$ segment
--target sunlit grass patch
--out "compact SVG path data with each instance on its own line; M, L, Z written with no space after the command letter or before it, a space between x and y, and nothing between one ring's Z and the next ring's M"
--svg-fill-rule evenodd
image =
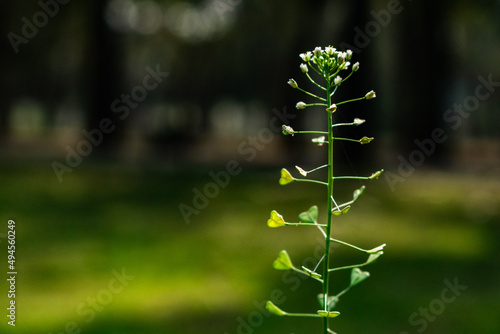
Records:
M8 176L0 193L3 219L15 219L18 227L19 305L19 326L29 332L61 332L67 322L73 321L90 333L114 333L146 323L156 330L185 328L188 318L194 316L226 320L228 324L218 324L218 332L235 332L237 314L245 317L256 307L251 303L269 298L270 291L281 286L282 275L270 269L280 249L293 249L290 255L296 264L312 255L310 251L323 245L314 238L318 230L292 227L277 232L266 225L271 210L276 207L289 221L296 218L299 203L318 200L310 197L309 185L299 186L300 192L291 192L277 184L278 175L259 172L259 178L250 170L237 177L189 224L184 223L177 206L180 202L190 200L192 187L204 185L206 173L199 172L194 180L181 173L90 170L83 167L71 175L72 180L58 188L56 179L41 176L37 168L27 168L2 171ZM383 298L379 314L389 314L380 328L389 329L391 321L400 326L396 330L408 330L407 317L424 302L429 303L443 279L457 276L471 287L456 306L458 310L474 309L475 318L467 320L473 323L491 315L490 309L500 292L490 286L500 274L494 263L498 257L498 238L500 187L498 178L438 172L417 172L392 194L381 179L369 187L358 207L334 221L333 234L368 248L387 243L381 263L372 271L373 280L383 280L379 289L372 283L371 294L359 302L370 305ZM78 314L78 306L104 289L113 277L112 270L123 269L135 278L98 313L93 321L86 323L87 315ZM267 320L261 331L270 332L279 322ZM292 309L300 310L303 293L297 301L290 299ZM309 291L315 287L303 284L300 289ZM350 328L348 314L341 323ZM450 312L442 315L461 322ZM392 319L390 314L400 314L403 319ZM480 323L495 325L491 319ZM380 196L371 196L372 187ZM275 182L276 187L269 187L268 182ZM346 250L334 248L334 253ZM346 301L346 311L352 306ZM0 331L8 326L1 323ZM481 275L483 269L489 276Z

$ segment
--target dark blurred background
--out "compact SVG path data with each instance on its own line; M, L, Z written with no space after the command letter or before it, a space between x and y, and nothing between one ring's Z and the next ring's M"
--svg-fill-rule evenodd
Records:
M378 98L346 105L334 115L339 122L351 122L355 116L368 120L364 125L339 133L353 138L376 137L371 145L341 145L336 149L338 173L361 175L383 168L387 173L368 186L367 194L357 209L338 222L336 234L367 249L387 242L386 255L370 268L373 277L342 300L337 329L339 333L373 332L396 333L499 333L498 306L500 199L500 65L500 1L323 0L319 1L209 0L192 1L88 0L4 1L0 4L3 39L0 56L0 190L3 226L0 230L0 247L5 247L7 219L15 219L18 230L18 325L27 333L157 333L300 333L319 332L317 322L271 318L257 306L278 288L288 297L281 307L295 311L314 307L318 287L306 281L295 292L270 265L279 251L286 247L297 263L309 256L318 244L316 232L270 230L264 225L272 208L292 217L323 200L316 187L293 185L282 188L277 183L281 166L291 170L296 163L309 170L324 161L324 148L312 147L308 138L283 136L274 128L286 121L296 129L324 129L325 115L320 109L295 110L296 102L311 100L285 83L292 77L303 87L313 89L299 69L299 54L321 45L353 50L353 62L360 61L360 71L339 88L338 101L361 96L373 89ZM439 302L446 284L455 280L468 287L451 303ZM119 289L110 288L110 282L122 269L135 278ZM337 196L346 198L360 183L338 183ZM338 249L339 257L357 262L356 256ZM426 307L432 309L427 318L419 313ZM3 321L1 329L12 329Z

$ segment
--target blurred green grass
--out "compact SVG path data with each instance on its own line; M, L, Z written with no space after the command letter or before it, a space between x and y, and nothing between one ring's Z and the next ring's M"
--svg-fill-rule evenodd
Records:
M201 189L209 181L208 169L188 168L171 172L145 167L128 168L93 165L79 167L58 182L49 164L26 166L0 165L1 179L0 203L3 226L0 233L5 233L7 219L13 219L17 222L18 316L16 330L25 333L61 333L68 322L75 322L82 333L319 333L319 321L262 317L262 324L241 329L241 320L256 323L258 308L274 289L279 289L287 299L280 307L292 311L316 310L315 297L320 289L316 282L302 281L296 292L290 276L283 281L283 272L273 271L271 264L281 249L287 249L296 264L313 255L320 242L319 233L313 229L297 228L270 229L265 225L270 211L275 208L290 221L314 204L325 207L317 185L300 184L281 187L277 184L279 171L244 169L187 225L177 208L181 202L191 204L194 186ZM336 219L333 232L337 238L368 248L387 243L385 255L367 269L373 276L341 299L339 306L342 315L331 322L338 333L416 333L420 327L411 325L408 320L410 315L440 296L446 278L469 287L427 326L426 333L499 333L498 312L500 289L499 285L500 179L494 175L472 175L448 172L420 170L391 192L383 177L367 186L366 193L349 214ZM76 309L90 298L95 298L113 277L112 271L123 269L135 278L89 321ZM334 249L333 262L338 256L339 264L363 262L356 254L339 247ZM359 183L337 182L338 197L347 199ZM334 291L346 286L347 276L341 273L333 278ZM4 320L0 325L2 331L11 330ZM2 305L6 305L6 293L2 292Z

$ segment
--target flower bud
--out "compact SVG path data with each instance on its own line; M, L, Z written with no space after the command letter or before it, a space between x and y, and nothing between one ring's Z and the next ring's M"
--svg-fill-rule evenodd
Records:
M376 97L376 93L372 90L366 94L365 97L367 99L372 99Z
M366 136L362 137L359 141L359 143L365 145L363 144L367 144L371 142L371 140L372 142L374 138L372 137L367 137Z
M296 109L304 109L306 108L306 104L305 103L301 101L300 103L299 101L296 105Z
M353 72L357 72L359 69L359 62L357 62L353 65L352 70Z
M298 85L294 79L289 79L288 84L293 88L298 88Z
M337 76L334 80L334 84L337 85L338 85L342 82L342 78L339 76Z
M307 73L308 72L308 68L306 64L302 63L301 65L300 63L300 68L303 73Z
M323 54L322 53L321 47L316 47L313 52L313 53L315 57L319 57Z
M313 138L312 137L311 141L319 146L321 146L326 143L329 143L325 140L325 136L319 136L321 137Z
M292 127L286 125L282 125L282 133L285 135L292 135L292 136L294 135L294 131Z
M330 46L326 47L325 48L325 53L330 56L332 56L334 53L336 49Z
M353 54L352 49L351 51L350 49L346 51L346 59L349 60L351 59Z
M305 176L303 177L307 176L308 172L306 171L300 167L299 166L295 166L296 168L302 176Z
M343 52L338 55L337 60L338 66L342 66L345 63L346 59L346 54L347 53Z
M355 126L363 124L365 121L364 119L355 118L353 122Z
M371 180L376 179L385 171L382 169L372 174L369 178Z
M329 111L327 112L334 113L337 109L337 108L336 104L333 104L325 110Z

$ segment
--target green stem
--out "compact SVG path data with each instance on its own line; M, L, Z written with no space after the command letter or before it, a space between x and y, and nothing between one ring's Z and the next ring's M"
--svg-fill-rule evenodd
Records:
M367 252L367 250L361 248L356 246L340 240L331 238L331 241L347 246L351 247L355 249L363 252Z
M292 270L296 272L311 278L316 280L320 282L321 283L323 283L323 280L320 278L315 277L304 271L294 267L292 267Z
M287 313L289 312L285 313L285 316L298 317L314 317L316 318L321 317L321 316L317 314L305 313Z
M325 88L317 83L312 79L308 73L306 73L306 75L313 84L314 84L321 89L326 91L326 88Z
M340 72L341 71L338 67L337 71L329 76L329 81L330 81L336 77Z
M349 126L362 124L362 122L364 122L365 121L361 120L360 119L361 123L351 122L352 123L337 123L333 125L333 127L340 126Z
M310 104L306 104L306 107L315 106L323 106L327 107L330 106L324 103L312 103Z
M339 86L335 86L335 87L331 94L330 95L331 98L335 93L338 87Z
M322 227L322 226L319 226L319 223L317 226L319 230L326 239L326 233ZM323 226L324 227L327 227L325 226L327 225ZM324 255L323 258L325 257Z
M363 176L337 176L339 177L334 177L334 179L350 179L357 180L355 179L360 180L369 180L370 178L370 176L367 177Z
M358 101L366 99L366 97L362 97L360 98L359 98L343 101L335 104L338 105L336 106L341 105L346 103Z
M322 134L326 135L329 133L325 131L295 131L292 133L297 134Z
M354 72L354 71L351 70L350 74L345 78L343 79L341 83L345 81L351 77Z
M313 66L314 65L310 63L312 62L308 62L309 67L315 71L318 75L322 75L321 72L317 69L315 68L317 67ZM314 80L311 79L311 81L315 83Z
M334 204L334 208L338 210L340 210L340 207L336 202L333 196L333 195L330 197L333 204ZM333 179L334 181L334 178Z
M329 278L329 271L330 245L331 241L330 237L331 233L332 217L332 202L330 199L333 193L333 185L334 181L333 174L333 123L333 117L332 113L328 112L328 168L327 203L328 208L327 211L327 220L325 244L325 250L323 274L323 285L322 289L324 300L323 304L325 311L328 311ZM331 105L331 97L330 92L332 87L327 79L327 90L326 94L327 98L327 106ZM323 319L324 334L328 334L329 330L328 316Z
M285 225L290 226L316 226L325 227L327 226L323 224L311 223L299 223L285 222Z
M366 262L365 263L353 265L344 266L340 267L331 268L329 271L331 272L340 270L356 268L360 267L365 266L369 263Z
M359 143L359 140L349 138L339 137L334 137L333 140L341 140L354 142Z
M350 201L345 203L339 204L338 204L335 202L332 203L335 204L334 211L336 210L340 211L344 209L346 207L354 203L356 201L352 200Z
M322 101L326 101L325 99L318 96L303 89L299 87L296 88L303 92Z
M328 186L328 183L322 181L310 179L293 179L296 181L300 182L304 182L315 183L323 185Z
M336 295L337 298L339 298L343 295L350 290L350 286L348 287Z
M324 165L317 167L307 172L310 173L311 173L315 171L319 170L323 168L328 167L328 165Z

